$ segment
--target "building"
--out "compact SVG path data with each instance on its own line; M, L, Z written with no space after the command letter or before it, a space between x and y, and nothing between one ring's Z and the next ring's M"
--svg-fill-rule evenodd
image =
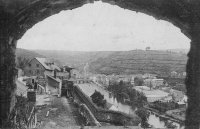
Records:
M173 99L172 96L170 96L170 95L166 97L161 99L160 101L163 102L172 102Z
M185 96L184 92L177 90L171 89L170 92L171 95L174 102L175 102L181 107L187 107L188 103L187 104L188 99L186 95Z
M118 82L118 77L114 75L108 75L107 78L108 76L108 81L109 85L110 85L114 84Z
M73 69L69 72L71 72L71 77L74 78L83 78L84 77L77 69Z
M178 73L176 71L172 71L170 74L170 76L175 78L176 76L177 78Z
M135 85L134 78L136 77L132 76L131 79L131 84L134 85Z
M182 101L184 97L184 93L181 91L172 89L171 88L170 93L172 96L174 102L178 102Z
M54 64L55 63L46 58L40 58L36 57L32 59L25 68L24 72L25 76L41 76L45 77L47 75L54 76L56 70L58 73L60 70L60 68Z
M132 80L131 76L125 75L122 75L118 76L118 82L122 81L127 83L131 83L131 78Z
M100 74L96 76L96 80L97 78L96 82L104 86L108 86L109 84L109 80L107 76L103 74Z
M147 78L151 79L156 78L157 75L156 74L144 73L146 74L142 75L143 78Z
M164 79L145 79L144 81L144 85L154 88L161 86L164 84Z
M149 87L145 86L135 86L134 88L138 91L143 93L147 98L147 101L150 102L154 102L160 100L164 100L162 99L168 98L169 94L169 93L159 90L151 90Z

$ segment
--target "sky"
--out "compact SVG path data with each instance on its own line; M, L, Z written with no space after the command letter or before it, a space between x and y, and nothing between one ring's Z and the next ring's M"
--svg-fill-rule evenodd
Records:
M49 17L40 22L35 25L25 33L23 37L18 41L17 48L31 49L52 50L86 51L124 51L138 49L144 49L149 46L152 49L189 49L190 45L190 41L180 30L172 24L166 21L161 20L157 20L153 17L142 13L138 13L112 5L105 3L100 2L96 2L92 4L87 4L79 8L74 9L66 11L62 11L58 14Z

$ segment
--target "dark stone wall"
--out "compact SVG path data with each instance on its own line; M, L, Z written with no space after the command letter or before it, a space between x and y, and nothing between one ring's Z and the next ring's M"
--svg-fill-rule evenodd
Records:
M194 22L192 25L192 31L191 46L190 51L188 54L189 60L188 58L187 69L187 76L185 82L186 82L186 86L188 99L188 107L186 113L186 121L185 123L187 128L190 129L195 128L200 128L200 22L195 17Z
M15 65L15 57L16 41L23 36L24 33L35 24L44 19L63 10L68 10L76 8L95 0L0 0L0 50L1 58L0 67L1 71L0 86L0 114L1 124L7 120L9 112L11 111L15 103L14 94L15 96L15 78L16 74ZM172 23L176 26L179 27L184 34L191 39L191 47L190 51L188 55L187 72L186 82L187 92L189 99L188 107L186 117L186 128L191 129L199 129L200 125L200 50L200 9L200 0L103 0L101 1L116 5L123 8L135 11L140 12L153 16L158 19L166 20Z
M0 124L4 124L2 123L7 121L2 121L7 118L9 113L13 108L15 104L15 93L16 87L15 80L17 73L17 71L15 67L15 54L16 40L11 36L9 36L9 34L6 29L2 29L0 33L0 56L1 54L0 63L0 85L0 121L1 119Z

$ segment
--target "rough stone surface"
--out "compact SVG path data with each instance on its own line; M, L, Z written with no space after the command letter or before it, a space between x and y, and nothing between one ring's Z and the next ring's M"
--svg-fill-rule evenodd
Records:
M0 0L0 45L1 61L0 65L1 73L0 84L1 82L0 93L0 112L1 124L7 119L10 111L14 105L15 79L16 72L15 69L15 57L16 41L23 36L24 33L35 24L44 19L63 10L70 10L81 6L87 3L94 2L94 0ZM123 8L139 12L142 12L153 16L158 19L166 20L172 23L176 26L179 27L184 34L191 39L191 49L188 55L189 59L187 65L187 79L186 77L187 94L189 98L189 106L187 110L186 119L186 128L199 128L200 124L200 50L199 52L200 46L200 0L101 0L108 3L114 4Z
M188 101L188 108L186 114L186 122L185 124L189 126L199 127L200 119L200 23L196 23L192 26L193 30L192 28L191 48L189 53L188 54L189 60L188 58L187 69L187 76L185 82L186 82L187 94L189 100Z

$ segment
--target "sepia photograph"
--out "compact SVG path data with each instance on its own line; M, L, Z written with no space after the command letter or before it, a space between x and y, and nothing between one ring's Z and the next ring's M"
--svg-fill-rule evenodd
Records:
M0 129L200 129L200 0L0 0L0 63L1 67L0 90Z

